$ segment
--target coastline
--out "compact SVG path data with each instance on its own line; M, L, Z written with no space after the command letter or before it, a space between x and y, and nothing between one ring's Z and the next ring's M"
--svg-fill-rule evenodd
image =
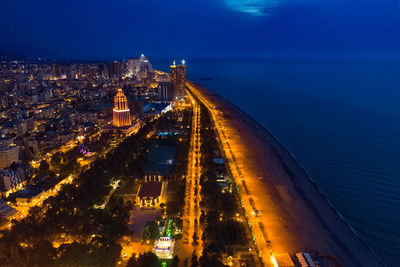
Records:
M239 107L232 103L234 105L254 123L264 130L269 135L270 135L274 142L286 153L287 153L290 160L294 161L293 163L297 165L297 168L301 169L305 177L312 183L315 188L321 195L326 202L334 211L343 223L348 227L351 232L369 251L379 262L382 266L386 266L380 257L362 240L357 232L341 213L331 202L320 189L312 178L312 177L308 175L304 168L300 165L292 154L280 143L276 137L271 134L268 130L245 112ZM225 100L228 101L230 100ZM312 207L312 203L311 204Z
M253 197L256 202L256 206L260 207L264 214L262 220L271 228L267 228L268 236L272 243L273 250L279 252L288 252L292 254L303 251L316 252L337 257L344 266L385 266L374 252L361 240L351 227L318 188L305 171L290 154L266 129L237 106L218 94L200 85L191 83L198 93L208 102L221 109L229 122L236 131L230 135L233 139L229 142L236 142L239 160L249 160L242 167L249 169L248 173L253 174L246 177L246 181L249 185L249 191L255 193ZM264 177L262 181L257 180L259 176Z

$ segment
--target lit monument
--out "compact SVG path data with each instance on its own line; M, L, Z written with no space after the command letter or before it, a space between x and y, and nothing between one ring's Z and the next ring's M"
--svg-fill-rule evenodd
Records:
M140 119L134 115L131 117L130 110L128 106L127 98L120 87L115 95L114 100L113 117L112 126L109 125L103 128L104 131L112 131L114 132L119 131L124 134L129 135L138 131L141 125Z

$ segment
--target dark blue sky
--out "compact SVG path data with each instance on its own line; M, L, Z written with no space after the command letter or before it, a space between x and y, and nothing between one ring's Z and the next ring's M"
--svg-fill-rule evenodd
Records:
M370 53L400 53L400 1L396 0L198 0L194 1L184 0L68 0L0 0L0 48L16 50L27 54L61 58L88 59L106 59L135 56L142 52L152 56L170 56L185 57L208 56L255 56L285 53L293 54L326 53Z

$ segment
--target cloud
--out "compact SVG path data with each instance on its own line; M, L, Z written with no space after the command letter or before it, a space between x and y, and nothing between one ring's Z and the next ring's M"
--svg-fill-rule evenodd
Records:
M266 16L271 15L280 8L291 7L302 5L322 6L327 3L331 2L332 4L337 2L334 0L221 0L224 2L225 6L232 10L232 11L245 13L254 16Z
M263 16L268 15L271 10L279 5L282 1L278 0L225 0L225 2L226 6L234 11L236 11L245 13L256 16Z

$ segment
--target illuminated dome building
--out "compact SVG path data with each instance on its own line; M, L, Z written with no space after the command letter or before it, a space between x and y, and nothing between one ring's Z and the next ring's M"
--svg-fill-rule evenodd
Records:
M130 114L130 111L128 107L127 99L122 90L122 89L119 88L117 93L115 97L114 98L113 121L113 125L116 127L128 127L132 125Z

